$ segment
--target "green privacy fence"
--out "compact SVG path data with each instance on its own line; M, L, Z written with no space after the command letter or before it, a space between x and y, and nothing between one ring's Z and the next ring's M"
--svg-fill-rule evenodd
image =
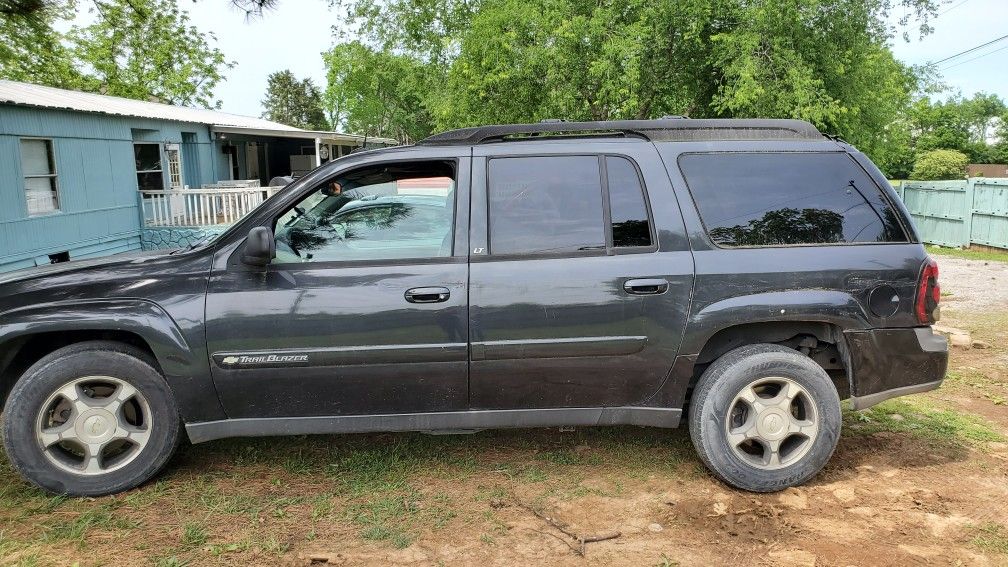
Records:
M1003 248L1008 248L1008 179L970 178L965 180L919 182L907 181L894 186L911 214L923 240L928 243L954 247L965 247L974 244Z

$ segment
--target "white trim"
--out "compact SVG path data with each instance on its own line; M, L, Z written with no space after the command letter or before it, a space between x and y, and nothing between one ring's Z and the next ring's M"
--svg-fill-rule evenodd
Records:
M58 172L58 167L55 152L55 145L52 138L29 136L18 137L18 155L22 178L22 189L25 199L27 217L32 218L50 215L62 212L62 200ZM28 205L28 188L25 180L47 178L52 180L52 189L54 208L33 213ZM51 167L51 173L43 175L35 174L29 175L25 173L24 166L23 141L40 141L45 143L46 157Z

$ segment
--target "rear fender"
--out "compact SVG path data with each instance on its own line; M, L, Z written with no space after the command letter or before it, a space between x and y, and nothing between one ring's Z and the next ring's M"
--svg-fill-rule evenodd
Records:
M750 323L773 322L817 322L833 324L842 329L866 329L870 327L868 317L861 303L850 293L832 290L793 290L762 293L732 297L704 306L691 316L681 354L699 355L708 340L718 332L741 322Z

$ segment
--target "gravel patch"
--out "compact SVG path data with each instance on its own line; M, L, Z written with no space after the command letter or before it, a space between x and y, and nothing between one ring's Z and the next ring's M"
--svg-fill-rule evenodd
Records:
M939 264L939 281L943 293L952 293L941 298L941 307L958 311L985 311L1008 307L1008 263L991 261L970 260L951 257L933 256Z

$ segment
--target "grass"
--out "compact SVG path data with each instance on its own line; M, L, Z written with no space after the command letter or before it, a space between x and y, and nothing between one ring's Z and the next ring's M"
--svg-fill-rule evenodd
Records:
M208 541L208 533L205 525L201 522L187 522L184 527L181 542L184 547L191 548L197 548L203 546Z
M926 248L929 254L973 260L1003 262L1008 262L1008 251L1004 251L977 249L964 249L927 245Z
M655 478L676 479L677 483L709 482L685 432L626 427L606 427L559 434L556 430L489 431L467 436L431 436L419 434L360 435L220 441L184 449L158 481L123 495L93 499L56 498L22 483L0 454L0 566L9 562L27 565L72 564L77 557L90 558L80 564L117 562L169 566L217 564L270 564L294 550L354 547L354 542L391 551L472 529L472 537L483 549L504 550L529 534L513 526L515 494L529 506L569 505L582 499L631 497L639 486ZM846 411L844 416L847 435L888 432L960 446L977 445L1002 439L986 422L914 399L890 401L864 412ZM999 527L977 531L974 545L995 548L1006 534ZM970 381L974 375L963 372L957 380Z
M977 532L971 542L975 546L986 551L990 551L1002 554L1008 554L1008 528L998 523L990 522L976 528Z
M614 426L559 434L556 430L495 431L463 436L433 436L416 434L295 437L264 440L226 440L183 449L160 480L122 495L93 499L77 499L49 495L22 482L0 453L0 557L19 557L23 564L65 562L76 555L101 558L103 549L115 548L145 564L188 565L251 561L259 553L283 555L292 544L332 538L333 531L390 548L403 548L426 536L473 522L498 546L511 529L498 515L515 488L532 500L571 501L594 495L622 496L628 484L657 474L693 477L700 468L685 433ZM583 484L587 475L596 478L592 484Z
M1004 436L994 430L990 424L979 417L961 412L937 408L917 398L890 400L858 413L848 410L844 412L844 433L848 435L868 435L882 432L901 433L929 441L962 446L1004 441Z

